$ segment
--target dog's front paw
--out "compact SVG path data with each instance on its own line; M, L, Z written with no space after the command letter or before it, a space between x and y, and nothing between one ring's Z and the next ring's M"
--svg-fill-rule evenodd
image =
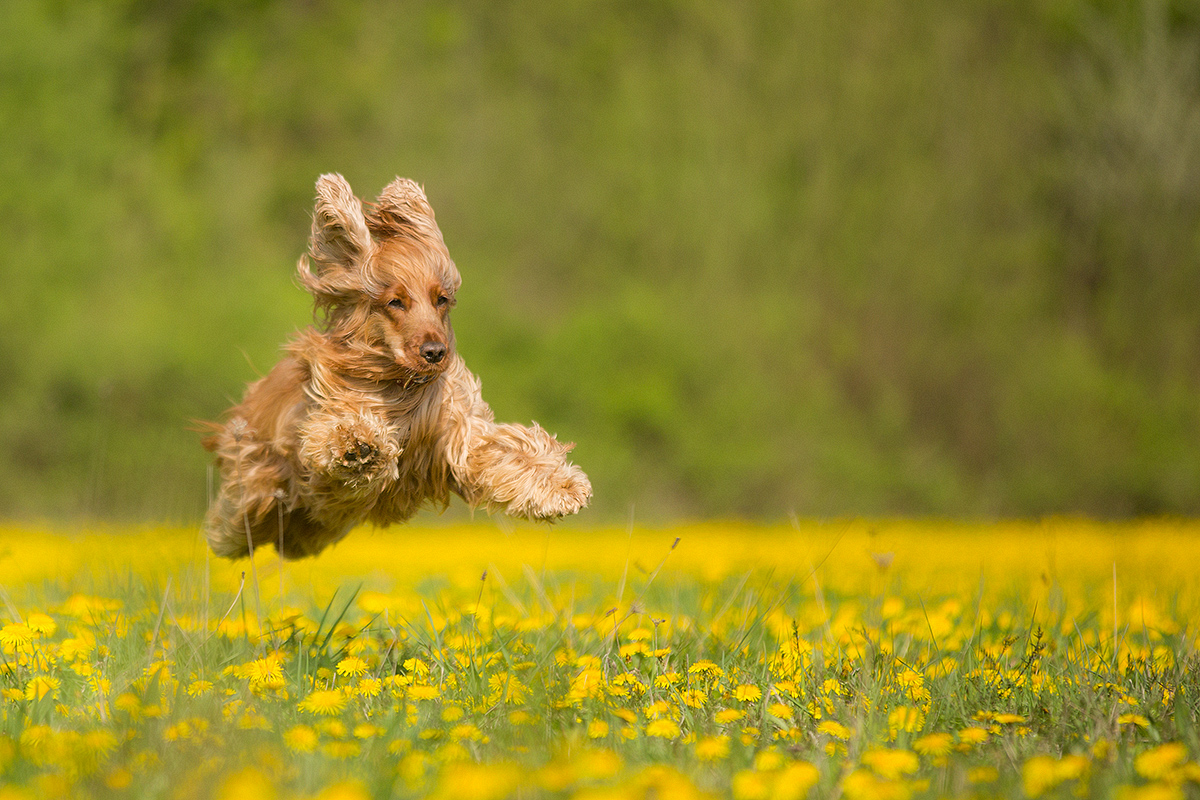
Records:
M592 495L592 489L589 479L583 471L573 464L565 463L543 478L541 490L535 493L527 499L523 515L531 518L552 521L576 513L586 507Z
M592 489L589 479L580 468L565 460L548 463L543 459L513 477L509 487L511 495L504 507L505 512L513 516L535 520L553 521L578 512L588 504L592 494Z
M457 476L465 498L474 505L484 505L490 510L501 510L510 515L523 518L552 521L576 512L586 506L592 494L591 484L584 472L566 458L573 445L560 442L536 424L530 427L508 424L494 425L475 442L468 455L465 469Z
M314 421L306 438L303 457L315 472L326 475L351 488L368 488L383 480L396 478L398 474L398 460L401 449L382 420L373 414L361 413L350 416L338 416Z

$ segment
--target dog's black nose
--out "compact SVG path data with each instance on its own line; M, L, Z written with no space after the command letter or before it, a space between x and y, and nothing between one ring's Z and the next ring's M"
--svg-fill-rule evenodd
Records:
M439 342L426 342L420 348L420 354L429 364L437 364L446 356L446 346Z

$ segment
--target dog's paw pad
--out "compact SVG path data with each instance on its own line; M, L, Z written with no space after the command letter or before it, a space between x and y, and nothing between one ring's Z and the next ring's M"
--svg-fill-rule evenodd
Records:
M382 452L377 448L364 442L337 448L331 465L335 473L340 473L343 478L352 478L358 476L368 476L380 460Z
M372 446L364 442L360 442L356 447L352 447L345 452L342 457L342 461L347 464L353 464L357 462L368 462L378 451Z
M378 481L397 474L397 460L401 449L381 420L364 414L356 417L343 417L329 426L313 460L319 471L348 487L356 487L365 490L376 485Z

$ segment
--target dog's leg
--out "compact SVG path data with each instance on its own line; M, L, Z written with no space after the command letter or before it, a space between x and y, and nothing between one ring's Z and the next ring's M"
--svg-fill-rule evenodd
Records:
M522 518L552 520L574 513L586 506L591 496L591 486L586 474L566 458L573 445L560 442L536 424L531 427L495 423L490 409L481 397L478 380L459 362L445 374L447 393L445 402L449 420L447 428L446 453L459 492L468 502Z
M300 460L309 474L309 481L315 491L327 486L351 497L362 497L378 493L382 486L398 477L398 460L402 450L397 436L380 415L368 410L323 409L312 414L301 428Z
M221 476L221 487L206 516L203 529L212 550L217 556L235 558L247 556L251 549L275 543L278 539L278 508L286 495L285 490L291 470L286 458L258 439L242 418L234 418L214 436L213 445L218 454Z
M561 443L539 426L526 427L513 424L485 426L470 445L463 485L472 496L472 502L483 504L520 518L553 520L577 512L586 505L591 495L591 485L585 474L565 457L574 445Z

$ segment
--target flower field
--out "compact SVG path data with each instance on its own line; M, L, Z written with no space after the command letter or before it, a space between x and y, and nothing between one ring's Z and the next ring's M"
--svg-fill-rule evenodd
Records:
M494 524L361 530L316 560L281 563L269 552L235 564L209 558L197 531L151 529L78 532L0 528L0 800L19 798L628 798L738 798L1076 797L1161 798L1200 796L1196 624L1200 616L1200 524L1172 520L1114 525L1055 519L1041 523L814 522L775 527L711 524L659 530L498 529Z

